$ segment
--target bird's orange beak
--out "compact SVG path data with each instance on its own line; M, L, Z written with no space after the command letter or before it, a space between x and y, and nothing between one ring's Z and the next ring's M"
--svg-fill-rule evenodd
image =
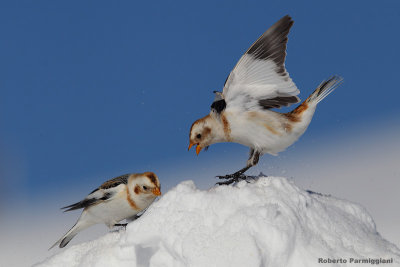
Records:
M196 148L196 154L198 155L202 149L202 147L198 144Z
M196 154L198 155L202 149L202 147L198 144L197 143L196 150ZM190 143L188 149L188 151L191 149L194 144L192 143Z
M159 188L157 187L153 189L152 192L154 195L159 196L161 195L161 192Z

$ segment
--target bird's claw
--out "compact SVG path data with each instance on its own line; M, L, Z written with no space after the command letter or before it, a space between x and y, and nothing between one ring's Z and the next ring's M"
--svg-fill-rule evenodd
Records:
M215 176L219 179L226 179L226 181L220 182L215 183L218 185L229 185L233 183L238 182L242 180L246 180L247 178L247 176L242 173L233 173L235 174L231 174L222 176Z
M236 179L232 179L222 182L217 182L216 185L229 185L237 181L234 180Z
M247 176L242 173L232 173L234 174L230 174L222 176L215 176L219 179L233 179L237 180L241 179L243 179L241 180L246 179Z
M117 223L119 224L115 224L114 227L121 227L125 229L126 229L127 223Z

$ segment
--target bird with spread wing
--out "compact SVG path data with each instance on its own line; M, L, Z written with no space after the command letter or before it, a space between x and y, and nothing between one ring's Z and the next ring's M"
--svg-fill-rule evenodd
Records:
M287 72L285 68L286 46L288 40L287 36L294 22L290 16L284 16L256 40L240 59L226 80L222 92L214 92L216 95L209 114L193 123L190 130L189 141L189 149L196 144L197 155L204 148L216 143L225 142L234 142L250 147L249 158L245 167L234 173L217 177L227 180L217 184L229 184L247 178L244 174L248 169L257 164L261 155L268 153L274 155L284 150L295 142L305 131L310 123L316 109L317 104L341 84L342 78L337 76L333 76L327 80L322 82L312 94L293 111L286 113L280 113L270 109L286 107L301 101L298 97L299 91Z

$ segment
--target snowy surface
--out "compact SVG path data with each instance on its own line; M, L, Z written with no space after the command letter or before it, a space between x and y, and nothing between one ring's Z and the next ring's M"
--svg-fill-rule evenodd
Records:
M225 186L215 187L209 190L198 190L192 181L183 182L168 192L158 201L152 205L142 217L128 225L126 231L112 232L96 240L69 247L35 266L221 266L348 266L318 263L318 258L331 259L344 258L368 259L393 258L394 263L383 266L400 266L400 250L394 245L383 239L377 231L374 221L365 209L359 205L333 197L307 192L297 187L292 181L277 177L263 177L252 183L242 182L234 186Z

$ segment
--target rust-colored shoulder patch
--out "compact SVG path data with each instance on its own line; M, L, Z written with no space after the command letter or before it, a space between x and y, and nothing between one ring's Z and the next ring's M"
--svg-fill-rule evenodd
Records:
M228 121L224 113L225 112L222 112L221 117L222 122L223 124L223 128L226 140L229 142L233 141L231 139L230 133L231 135L231 129Z
M129 191L129 189L127 186L127 200L132 209L136 210L140 210L139 208L131 197L131 195Z
M305 100L302 104L292 111L288 113L282 114L285 116L290 120L288 121L295 122L299 122L301 119L301 115L304 111L308 109L308 105Z

